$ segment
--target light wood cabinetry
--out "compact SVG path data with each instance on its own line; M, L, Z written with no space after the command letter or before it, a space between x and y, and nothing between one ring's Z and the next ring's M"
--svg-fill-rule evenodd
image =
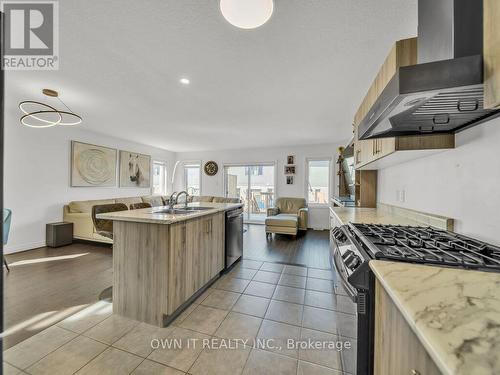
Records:
M484 0L484 73L485 77L484 84L484 108L500 108L500 0Z
M355 203L357 207L376 208L377 190L377 170L355 170Z
M164 326L165 317L171 315L191 297L224 269L225 212L221 212L167 225L161 224L115 221L114 226L113 264L114 268L113 301L114 313L133 319L159 326Z
M377 279L375 294L375 330L374 353L374 375L438 375L442 374L417 337L412 330L399 310Z

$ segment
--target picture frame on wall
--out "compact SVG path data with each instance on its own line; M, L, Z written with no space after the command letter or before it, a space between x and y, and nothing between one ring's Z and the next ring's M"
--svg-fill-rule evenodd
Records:
M296 174L296 166L294 165L285 165L284 168L284 174L287 175L292 175Z
M87 143L71 140L71 160L70 183L70 187L115 187L117 178L116 168L117 162L117 150L112 148Z
M288 155L287 158L287 163L285 164L291 165L295 164L295 155Z
M294 176L292 175L288 175L290 176L286 176L286 184L289 185L293 185L294 183Z
M133 152L122 150L120 150L119 173L120 187L141 188L150 188L151 184L151 156Z

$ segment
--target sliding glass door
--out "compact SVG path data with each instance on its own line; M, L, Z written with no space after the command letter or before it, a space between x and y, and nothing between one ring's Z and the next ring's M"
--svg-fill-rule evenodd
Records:
M263 223L266 215L267 208L274 206L275 192L275 168L274 164L253 164L249 165L233 165L224 167L225 195L228 197L240 198L244 204L244 218L246 222Z

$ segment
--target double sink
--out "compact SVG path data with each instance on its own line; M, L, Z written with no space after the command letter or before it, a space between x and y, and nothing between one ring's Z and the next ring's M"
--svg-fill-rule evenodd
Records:
M194 207L172 208L163 208L155 210L155 209L151 212L154 213L168 214L183 215L187 215L192 214L196 212L202 211L209 210L213 209L213 207L208 207L194 206Z

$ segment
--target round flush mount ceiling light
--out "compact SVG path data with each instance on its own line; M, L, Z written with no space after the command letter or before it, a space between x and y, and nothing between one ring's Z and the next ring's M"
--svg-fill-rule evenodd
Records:
M63 110L59 110L52 106L41 102L30 100L23 101L19 103L19 107L23 114L23 115L20 119L21 124L34 128L45 128L58 125L65 126L70 126L80 124L82 121L82 117L75 113L60 99L57 91L50 89L43 89L42 93L49 97L57 98L60 103L67 109Z
M190 84L190 80L187 78L182 78L179 80L181 84L185 85L189 85Z
M253 29L261 26L269 20L273 12L274 7L273 0L220 0L220 9L225 19L234 26L244 29Z

